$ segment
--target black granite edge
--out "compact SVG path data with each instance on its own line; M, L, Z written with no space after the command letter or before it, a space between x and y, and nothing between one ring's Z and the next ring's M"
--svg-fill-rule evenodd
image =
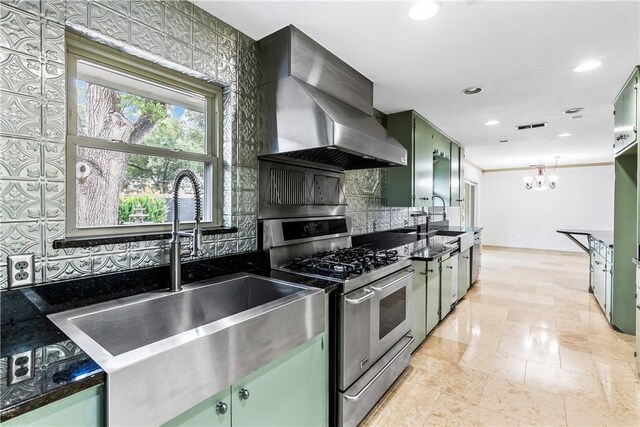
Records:
M590 236L599 241L607 245L608 247L613 248L613 231L597 230L569 229L557 229L556 232L563 234L574 234L586 236Z
M119 235L100 237L83 237L59 239L53 241L53 249L79 248L86 247L133 242L157 240L166 240L171 238L171 232L164 232L160 233L146 233L126 235ZM202 234L206 235L227 234L238 233L238 227L217 227L215 228L206 228L202 229Z
M44 406L95 386L105 384L107 375L103 372L99 372L81 380L72 383L41 394L35 397L18 403L8 407L3 407L0 412L0 422L4 422Z
M428 261L432 261L439 258L440 258L455 251L459 249L457 247L453 247L442 251L441 252L437 252L432 255L427 256L421 255L417 255L421 252L424 252L424 250L419 250L415 252L416 253L410 255L410 259L413 260Z
M73 342L45 316L49 314L151 291L169 288L169 265L115 273L96 275L87 278L75 279L28 287L1 291L0 296L2 325L0 329L2 358L21 352L38 349L65 341ZM266 264L262 252L255 251L219 257L198 259L182 264L184 279L188 283L214 277L218 277L239 272L264 273ZM63 373L71 376L70 382L60 383L56 381L55 388L24 400L7 406L0 404L0 419L4 421L76 393L97 384L105 383L105 372L96 372L85 378L75 380L73 376L75 368L71 367ZM79 363L94 363L94 373L100 367L87 355L82 352L83 358ZM316 282L316 287L328 288L329 284L320 285Z

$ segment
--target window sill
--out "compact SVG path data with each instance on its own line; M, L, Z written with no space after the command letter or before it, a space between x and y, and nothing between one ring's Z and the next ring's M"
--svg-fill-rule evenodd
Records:
M60 249L73 248L88 247L111 244L156 240L166 240L171 238L171 232L164 232L160 233L150 233L130 235L118 235L99 237L85 237L53 240L53 249ZM203 235L227 234L239 232L237 227L215 227L201 230Z

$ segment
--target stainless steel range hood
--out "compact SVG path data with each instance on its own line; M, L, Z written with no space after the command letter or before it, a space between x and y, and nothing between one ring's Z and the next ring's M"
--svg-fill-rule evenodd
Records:
M360 169L406 165L407 150L386 132L384 128L372 117L373 83L293 26L289 26L258 41L258 137L260 144L259 156L266 158L294 159L334 166L344 169Z

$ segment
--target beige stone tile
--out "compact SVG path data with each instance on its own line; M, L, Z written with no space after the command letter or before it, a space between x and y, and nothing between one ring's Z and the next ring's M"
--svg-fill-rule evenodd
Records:
M486 331L479 327L472 331L472 337L467 344L476 348L489 352L495 352L497 349L502 335L497 333Z
M529 336L530 332L530 325L512 321L488 318L483 318L480 323L480 329L483 331L490 332L502 335L507 335L519 338L525 338Z
M451 372L450 372L447 380L446 387L442 391L451 396L456 396L457 399L462 398L473 404L477 404L480 400L481 394L484 388L488 374L484 372L466 367L462 366L458 366Z
M441 394L426 421L425 426L518 426L518 420L508 417L501 413L479 406L474 405L470 403L445 394Z
M467 344L457 341L451 340L436 336L431 337L423 344L419 350L420 353L446 361L454 364L458 362L467 348Z
M555 368L548 365L534 362L528 362L525 377L525 385L536 387L547 391L565 395L590 397L595 399L604 398L602 388L595 376L587 373L583 373L561 368Z
M564 425L566 422L564 404L564 398L560 395L536 388L510 382L497 377L489 376L480 400L479 405L497 412L507 414L527 424L542 425Z
M408 378L409 381L416 384L436 390L443 390L446 388L448 381L448 377L452 371L456 368L456 365L425 355L416 355L414 352L412 363L415 368Z
M522 338L516 338L503 335L498 346L497 352L507 354L525 359L529 361L535 361L556 367L560 366L559 348L556 339L551 339L545 342L537 342L530 337Z
M511 310L507 318L507 320L528 325L532 325L549 328L556 328L556 320L555 316L549 316L544 314L525 311Z
M431 409L439 397L440 392L409 381L405 381L398 386L379 408L378 412L393 421L398 425L419 426L423 425L427 418Z
M581 396L576 396L569 398L565 398L565 406L568 426L584 427L589 426L620 425L615 422L615 414L612 414L606 400L602 399L597 399Z
M567 331L546 328L535 326L531 326L530 337L534 342L546 345L546 344L555 340L555 344L557 344L559 348L565 348L576 351L580 351L586 353L590 353L590 349L587 338L582 335Z
M494 352L489 352L471 345L460 360L459 365L473 369L479 370L489 374L497 376L514 382L523 383L526 369L526 360L521 358L502 353Z
M533 387L523 385L504 380L498 377L490 376L487 380L479 405L528 424L539 425L566 425L566 420L563 396Z
M635 360L633 347L624 342L617 341L613 342L596 338L588 337L589 346L592 354L609 358L626 361L633 361Z

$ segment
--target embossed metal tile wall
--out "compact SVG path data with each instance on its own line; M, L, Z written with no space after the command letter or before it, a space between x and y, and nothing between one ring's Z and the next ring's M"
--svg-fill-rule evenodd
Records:
M205 239L204 256L215 256L256 250L257 173L256 122L256 61L255 42L243 33L186 1L106 0L47 0L41 1L1 0L0 8L0 287L6 287L6 264L8 255L31 252L36 253L36 282L42 282L168 263L166 241L139 242L80 249L53 250L51 241L63 237L65 232L65 50L64 41L65 25L86 29L107 39L143 50L145 53L205 75L207 79L224 87L223 158L224 162L223 215L225 225L236 225L239 229L238 234L210 236ZM386 208L385 170L348 172L349 213L354 215L355 233L373 232L375 220L377 230L404 225L405 219L410 220L407 209Z

